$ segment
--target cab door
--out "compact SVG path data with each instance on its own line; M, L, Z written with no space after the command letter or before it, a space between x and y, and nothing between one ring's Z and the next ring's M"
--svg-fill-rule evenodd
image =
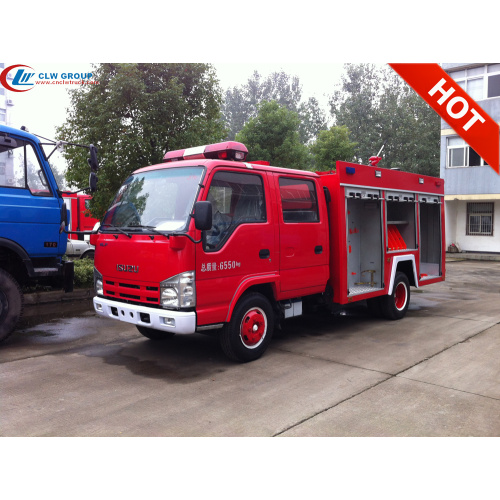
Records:
M278 194L279 216L279 237L281 292L288 292L295 291L299 294L317 293L324 290L329 276L328 218L325 203L319 203L319 195L323 195L323 191L314 178L275 174L275 187Z
M209 179L206 199L212 203L213 227L205 234L206 242L202 245L197 245L196 253L197 311L199 325L215 323L226 321L229 306L238 290L250 279L267 276L271 282L278 269L275 241L275 229L271 212L270 193L265 173L243 171L239 169L221 168L215 170Z

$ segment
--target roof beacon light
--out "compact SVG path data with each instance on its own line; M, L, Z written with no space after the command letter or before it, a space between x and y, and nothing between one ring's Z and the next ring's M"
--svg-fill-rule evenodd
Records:
M248 151L245 145L241 143L232 141L220 143L167 152L164 157L163 161L168 162L197 159L217 159L239 161L245 162L248 152Z

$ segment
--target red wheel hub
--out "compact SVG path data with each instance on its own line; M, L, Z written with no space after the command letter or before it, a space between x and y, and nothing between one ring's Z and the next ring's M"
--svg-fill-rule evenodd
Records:
M251 347L256 346L263 338L266 332L267 327L267 323L264 313L259 309L251 309L244 316L241 324L240 335L243 342L246 346Z
M395 305L398 310L402 310L405 307L407 298L407 293L406 286L402 283L398 283L397 287L396 287L394 296L395 304Z

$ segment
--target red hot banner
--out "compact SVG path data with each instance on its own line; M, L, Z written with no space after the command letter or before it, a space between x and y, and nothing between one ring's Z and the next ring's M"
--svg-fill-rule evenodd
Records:
M500 127L460 86L437 64L401 64L389 64L441 117L467 144L473 148L496 173L500 175Z

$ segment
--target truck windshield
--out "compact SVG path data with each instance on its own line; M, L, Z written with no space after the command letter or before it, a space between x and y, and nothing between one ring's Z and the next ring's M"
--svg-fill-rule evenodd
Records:
M120 188L111 206L102 220L101 228L106 232L107 227L126 228L130 229L135 228L152 229L165 232L186 230L190 220L190 216L204 171L204 167L185 167L181 168L168 168L140 173L130 176Z

